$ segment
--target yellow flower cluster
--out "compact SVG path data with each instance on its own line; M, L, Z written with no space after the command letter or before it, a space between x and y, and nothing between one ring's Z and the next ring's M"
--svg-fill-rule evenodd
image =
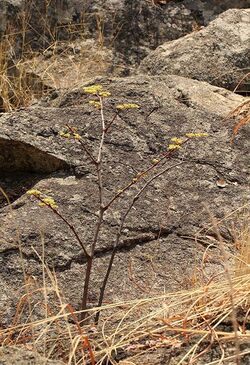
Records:
M73 138L76 140L80 140L81 138L81 136L77 133L73 133Z
M152 162L152 164L157 164L161 161L158 159L153 159Z
M75 132L67 131L68 132L63 131L59 132L59 135L64 138L72 138L76 140L80 140L81 138L81 136L77 133L76 132L77 128L76 130L76 128L72 128Z
M181 145L183 142L184 141L180 138L174 137L172 139L171 137L171 142L172 142L177 145Z
M57 209L58 207L54 199L50 197L46 197L48 198L43 198L41 202L38 205L41 207L48 206L52 208L53 209Z
M58 207L54 199L50 197L42 197L42 193L39 190L33 189L29 190L27 192L28 195L33 196L37 198L39 198L40 201L38 205L41 207L48 206L52 208L53 209L57 209Z
M182 145L183 141L181 138L173 137L171 139L172 144L171 142L168 146L168 150L171 151L176 150L181 148L181 143Z
M183 144L184 140L181 138L176 137L172 137L171 140L172 144L171 142L168 146L168 150L171 151L175 150L180 149L182 144ZM192 138L207 137L208 135L208 133L187 133L184 135L188 138Z
M90 105L94 106L94 107L99 109L100 107L101 109L101 105L100 101L92 100L90 100L89 103Z
M186 135L185 133L186 137L190 138L194 138L207 137L209 136L208 133L186 133Z
M103 90L103 89L102 85L96 84L97 85L93 85L86 87L84 87L83 90L85 93L92 94L94 95L99 93L99 92Z
M101 91L97 94L102 97L107 97L111 96L111 93L108 91L107 91L103 90L105 91Z
M120 104L116 105L116 108L120 110L129 109L138 109L141 107L137 104L131 103L123 103L125 104Z
M169 152L170 151L179 149L182 147L180 145L176 144L169 144L168 147Z
M59 134L61 137L66 138L70 138L71 136L72 135L68 132L60 131Z
M83 91L88 94L97 95L102 97L106 97L111 96L111 93L108 91L103 89L103 86L99 84L94 85L88 86L83 88Z
M41 197L39 196L42 194L39 190L33 189L31 189L26 192L26 193L31 196Z

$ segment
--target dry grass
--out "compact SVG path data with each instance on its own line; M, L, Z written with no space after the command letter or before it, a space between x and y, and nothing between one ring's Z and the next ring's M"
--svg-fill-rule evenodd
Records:
M30 105L54 89L63 88L73 88L78 86L88 79L97 75L104 75L109 72L112 61L112 52L103 46L104 40L103 29L100 27L96 41L92 40L86 41L84 18L80 23L56 27L52 30L48 20L47 7L45 13L42 13L40 19L45 37L41 34L40 51L33 51L30 41L30 33L35 31L30 23L32 9L38 12L35 2L33 0L30 5L22 12L18 16L18 25L14 26L8 26L5 34L0 40L0 112L7 112ZM63 42L57 37L60 32L64 32L67 41ZM46 37L50 40L50 44L44 48L43 41ZM86 19L89 14L85 14ZM38 19L39 14L35 15Z
M246 98L243 102L234 109L226 116L225 120L232 118L236 120L236 122L233 128L232 138L231 139L231 143L233 143L235 138L238 134L241 128L246 125L250 123L250 99Z
M71 89L79 87L87 80L97 76L98 75L104 75L108 74L112 60L112 52L106 48L99 45L99 43L93 40L77 40L79 41L65 42L57 42L53 44L41 54L38 55L28 62L26 63L29 70L39 76L44 83L54 89ZM49 53L50 57L46 57Z
M237 356L242 358L250 353L248 348L242 349L241 345L250 342L250 333L248 329L250 306L250 249L249 210L243 209L237 211L242 223L234 229L235 243L238 250L237 255L228 253L228 259L222 256L222 261L227 260L231 263L230 276L230 282L224 271L195 287L189 289L138 300L116 303L88 310L88 317L83 324L77 319L79 313L67 302L58 286L57 279L55 273L51 272L44 261L44 248L42 256L36 253L41 262L43 282L41 287L31 277L25 276L25 293L19 301L16 308L16 314L11 325L7 328L0 330L0 337L2 346L18 346L28 349L36 350L47 358L61 359L67 364L118 364L117 356L121 353L129 364L138 364L143 363L149 354L154 358L154 354L162 349L169 354L169 359L174 358L174 364L205 364L210 365L237 362ZM235 344L236 338L231 316L234 309L237 316L237 337L239 353L235 353ZM92 324L96 312L101 310L101 323L97 327ZM213 352L218 355L211 361L210 356ZM213 246L222 244L218 242L213 242ZM231 266L234 260L236 265Z
M24 42L26 41L25 34L26 28L19 32L16 32L11 29L8 29L0 41L0 112L9 112L22 107L27 107L39 99L44 95L46 95L50 88L46 84L43 79L35 71L37 52L33 51L29 44Z
M15 55L12 54L14 48L13 43L13 39L10 35L10 37L4 37L0 43L0 95L1 93L0 102L0 111L10 111L20 107L29 105L34 97L33 92L29 83L29 78L26 70L25 65L22 61L15 61Z
M241 220L241 226L238 226L236 230L236 243L238 250L239 253L237 257L236 264L236 275L245 275L250 274L250 221L249 212L245 212L242 219Z
M188 345L188 352L183 349L179 364L185 364L185 359L192 358L193 363L210 352L211 346L217 345L221 350L221 358L227 356L223 349L226 344L233 343L235 336L230 324L231 305L230 296L231 289L227 281L209 285L197 289L162 295L158 297L135 301L118 303L101 308L103 320L99 328L88 326L80 326L76 318L77 313L64 301L58 289L54 278L54 288L47 287L47 292L57 294L58 298L58 312L52 312L48 304L47 309L48 314L44 319L21 324L17 323L7 329L1 331L2 344L6 346L18 345L44 352L48 358L52 357L60 358L69 364L81 364L84 357L86 364L89 359L94 358L96 364L105 364L107 360L115 364L115 354L122 351L136 364L143 354L158 348L173 350L180 348L184 345ZM235 294L234 298L236 307L241 309L246 316L242 318L238 336L241 342L250 341L250 333L246 329L247 315L249 311L250 274L235 277L232 281ZM27 297L19 303L16 322L22 311ZM92 309L91 314L94 315L96 309ZM227 322L228 328L224 329Z

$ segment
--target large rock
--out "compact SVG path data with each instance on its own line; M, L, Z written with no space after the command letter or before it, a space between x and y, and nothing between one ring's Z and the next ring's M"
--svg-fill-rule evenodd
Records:
M114 67L123 62L123 74L130 72L131 67L137 65L150 51L166 41L177 39L207 23L221 12L231 8L249 7L250 0L227 0L222 3L215 0L208 3L200 0L192 1L187 0L180 2L170 1L162 2L156 7L153 2L146 0L137 0L133 1L127 0L92 0L84 1L80 0L48 1L42 0L38 2L34 0L2 0L0 6L0 35L11 33L16 35L10 37L15 49L12 53L19 57L25 48L45 49L55 43L65 40L72 40L78 37L83 38L96 38L100 45L114 49Z
M11 38L15 45L15 54L19 55L26 47L36 49L45 49L60 41L78 38L92 38L97 39L100 47L105 46L114 49L114 63L115 67L120 61L124 63L124 73L129 72L128 66L135 65L145 57L151 49L155 49L160 44L167 40L172 40L189 33L192 29L195 18L185 6L171 2L163 7L158 7L147 1L143 0L130 1L126 0L119 1L109 0L91 0L87 1L75 0L58 1L54 0L48 2L44 0L38 2L33 0L29 1L16 1L4 0L0 17L0 30L17 34Z
M206 25L221 13L229 9L237 9L244 8L246 9L250 7L250 0L223 0L225 1L217 0L210 0L209 2L205 0L184 0L183 3L184 6L191 10L192 14L195 15L200 24Z
M175 290L188 285L188 280L204 251L204 239L193 241L197 231L202 238L211 223L204 207L205 202L216 217L223 218L245 203L249 194L249 130L246 125L238 135L233 146L230 142L234 121L224 119L229 112L243 101L242 97L208 84L175 76L163 77L150 77L142 76L134 78L97 80L112 92L105 115L107 121L112 119L115 113L114 104L122 102L139 103L142 109L121 112L106 140L104 151L104 189L105 201L111 198L117 190L129 183L138 173L151 165L151 160L164 152L172 136L182 136L187 132L206 132L210 135L202 141L194 140L167 163L171 166L183 160L183 164L166 173L152 184L132 210L126 222L111 277L105 297L106 301L126 300L143 296L144 292L134 288L135 282L147 288L147 295L159 294L165 290ZM40 286L42 269L40 258L43 241L45 246L45 259L48 266L54 269L67 299L77 308L79 303L86 260L71 231L49 209L41 208L24 193L28 188L33 187L53 197L58 203L60 212L72 222L88 247L93 238L97 218L98 194L95 171L76 141L60 138L59 133L68 124L76 126L91 151L96 151L100 136L100 111L88 105L88 96L80 90L75 90L43 106L31 108L4 115L0 118L1 183L13 202L11 211L3 202L0 212L0 285L1 291L0 306L5 315L3 322L8 322L14 313L17 299L23 292L23 272ZM124 197L118 200L111 210L106 213L104 223L96 249L95 269L91 284L90 303L95 304L121 217L137 189L137 184ZM222 234L230 247L233 240L225 220ZM213 271L220 269L220 259L215 257L209 267ZM226 181L223 189L216 184L219 177Z
M163 75L172 74L184 76L204 81L233 90L241 80L250 70L250 9L240 10L229 10L222 14L212 22L205 28L197 32L194 32L184 37L174 41L163 44L142 61L139 72L154 75ZM241 91L249 92L249 76L241 84Z

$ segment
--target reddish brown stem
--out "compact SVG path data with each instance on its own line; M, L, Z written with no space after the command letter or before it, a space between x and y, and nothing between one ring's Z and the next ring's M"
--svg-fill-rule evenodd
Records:
M101 114L102 132L101 139L98 152L98 156L96 162L97 173L99 193L99 205L100 203L99 212L99 218L97 224L93 241L91 246L91 250L90 257L88 257L86 270L85 275L84 286L82 298L81 309L81 314L80 319L83 320L85 319L87 314L86 310L87 308L89 288L92 269L95 251L95 249L98 239L102 223L103 223L103 216L106 209L103 205L103 195L102 172L102 154L105 136L106 132L104 115L103 110L103 102L102 97L99 97L101 108Z
M37 195L32 195L34 196L42 203L46 205L48 207L64 222L70 229L73 233L79 244L84 252L84 253L87 259L90 256L80 237L75 228L66 218L62 216L63 215L49 204L46 203L42 198Z
M106 287L113 264L114 260L122 233L123 228L127 217L134 205L141 195L150 184L156 179L168 171L184 163L183 162L182 160L181 162L166 168L155 175L144 184L144 185L139 191L133 198L129 206L126 211L121 220L120 226L117 234L115 243L114 243L112 252L107 270L100 291L99 299L98 303L98 307L101 307L103 300ZM98 324L100 314L100 310L96 314L95 319L95 323Z
M97 162L82 140L80 139L78 139L78 140L81 145L81 146L91 161L94 165L97 165ZM75 133L74 129L71 126L67 125L66 124L67 128L72 132L70 133Z

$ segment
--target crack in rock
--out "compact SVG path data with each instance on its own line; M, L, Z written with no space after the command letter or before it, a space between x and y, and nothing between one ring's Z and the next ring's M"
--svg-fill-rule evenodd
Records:
M35 147L23 142L11 140L0 138L0 167L1 171L5 172L24 171L40 173L50 173L59 170L64 169L68 169L69 165L64 161Z
M159 230L153 230L139 234L136 236L123 239L119 246L117 248L117 252L128 251L132 250L137 246L146 244L158 239L159 237ZM77 256L73 257L64 264L59 266L57 264L54 268L58 271L64 271L70 269L72 262L75 262L82 265L86 263L86 259L82 252ZM5 258L9 256L21 253L19 247L10 247L12 248L7 248L0 252L0 258ZM112 250L113 250L113 246L108 246L103 248L97 249L95 253L95 258L101 258L111 254ZM28 254L28 253L22 250L22 254L23 258L27 260L32 259L37 262L41 263L40 259L33 253ZM174 227L170 229L164 229L161 231L160 238L165 238L174 233L178 227Z
M70 169L69 165L64 161L54 156L24 142L9 139L0 138L0 169L1 173L0 182L0 186L5 193L11 203L20 197L40 180L46 177L50 173L61 170ZM0 194L0 208L8 203L8 202L4 194Z

